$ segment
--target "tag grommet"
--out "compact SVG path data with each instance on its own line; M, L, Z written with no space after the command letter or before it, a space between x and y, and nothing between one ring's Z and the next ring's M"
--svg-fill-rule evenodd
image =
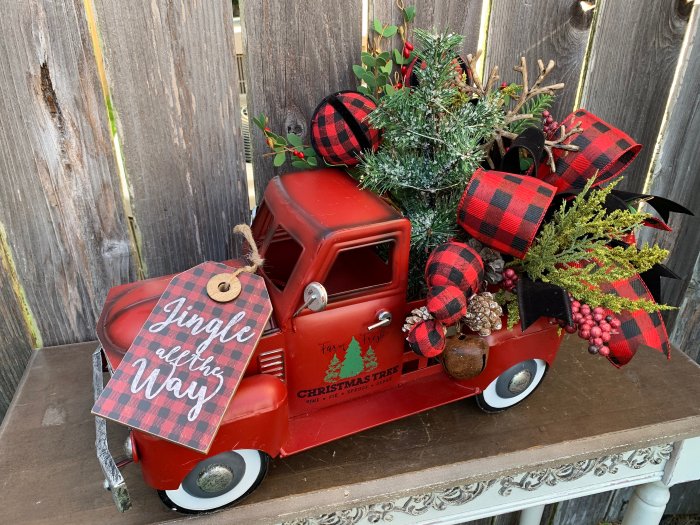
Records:
M239 296L242 288L240 281L235 274L227 273L223 273L214 276L208 281L206 289L209 297L214 301L223 303L232 301Z

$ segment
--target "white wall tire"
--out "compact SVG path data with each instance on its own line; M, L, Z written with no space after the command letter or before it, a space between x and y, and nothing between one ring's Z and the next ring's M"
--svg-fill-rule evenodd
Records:
M484 411L490 413L502 411L519 403L532 394L539 385L544 377L548 367L547 363L540 359L530 359L517 364L505 371L490 383L482 393L476 396L477 405Z
M159 495L164 503L174 510L186 513L195 513L213 511L236 503L252 492L262 481L267 471L269 456L261 451L249 449L242 449L222 453L204 460L197 464L185 478L177 489L158 491Z

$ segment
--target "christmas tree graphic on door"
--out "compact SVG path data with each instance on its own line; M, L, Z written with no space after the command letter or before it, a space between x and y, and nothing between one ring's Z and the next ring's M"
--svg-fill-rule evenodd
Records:
M375 369L378 365L375 353L371 346L367 350L363 356L361 347L357 340L353 337L345 352L342 362L338 357L337 353L334 353L328 367L324 378L324 382L329 383L333 383L343 379L355 377L361 373Z

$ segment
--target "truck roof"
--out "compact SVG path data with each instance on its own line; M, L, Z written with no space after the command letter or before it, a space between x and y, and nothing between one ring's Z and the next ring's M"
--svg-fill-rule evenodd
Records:
M276 215L292 212L301 216L307 221L307 225L322 237L333 231L400 219L402 215L385 201L372 192L360 189L357 182L343 171L333 168L322 169L285 174L271 180L265 192L265 200Z

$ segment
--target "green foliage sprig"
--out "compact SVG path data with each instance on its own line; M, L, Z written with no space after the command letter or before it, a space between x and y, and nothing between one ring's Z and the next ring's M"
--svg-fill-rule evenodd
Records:
M673 308L644 299L632 300L604 292L601 286L644 272L667 257L668 251L656 246L651 247L646 244L639 249L635 245L610 247L611 241L622 241L624 237L638 228L649 215L632 209L608 211L603 205L616 183L611 183L606 188L591 190L595 177L590 179L580 194L571 203L564 202L551 220L544 225L524 259L510 264L521 267L531 279L554 283L569 291L575 298L592 305L601 306L617 313L623 310L638 310L653 311Z
M255 125L262 130L265 136L267 144L272 151L269 155L274 155L273 164L276 167L283 165L287 160L293 158L291 164L293 167L303 169L310 169L318 166L318 159L313 148L303 144L301 137L293 133L289 133L284 137L273 132L268 125L268 118L262 114L257 118L252 118Z

